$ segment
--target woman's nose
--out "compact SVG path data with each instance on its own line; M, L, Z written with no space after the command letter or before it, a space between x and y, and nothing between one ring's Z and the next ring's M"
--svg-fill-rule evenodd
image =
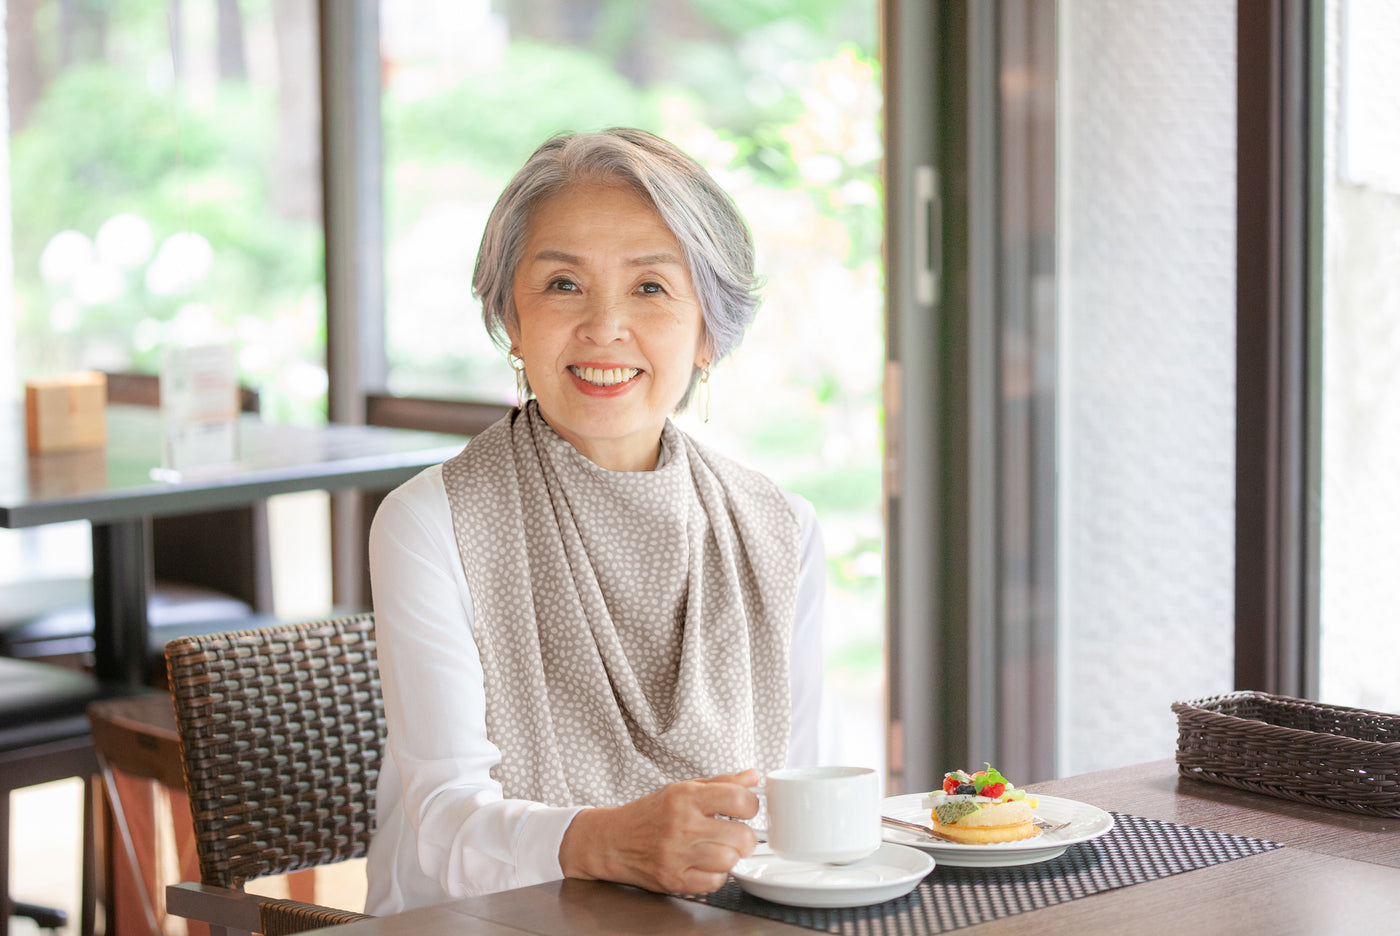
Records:
M579 328L581 336L588 340L601 344L623 339L627 332L626 316L622 299L612 294L596 294L588 304Z

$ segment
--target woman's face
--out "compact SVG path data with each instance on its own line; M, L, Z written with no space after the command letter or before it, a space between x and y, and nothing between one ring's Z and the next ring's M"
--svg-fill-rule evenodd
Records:
M590 183L561 192L538 205L532 214L512 289L519 325L509 332L547 423L593 462L613 470L650 470L656 464L661 430L686 390L694 367L704 365L706 350L701 309L680 244L649 202L629 189L603 183Z

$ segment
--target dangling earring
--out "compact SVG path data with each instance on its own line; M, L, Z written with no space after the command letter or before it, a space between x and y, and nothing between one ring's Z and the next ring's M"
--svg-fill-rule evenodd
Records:
M703 367L699 384L700 396L700 402L702 422L707 424L709 420L709 413L710 393L708 381L709 381L709 366L708 364Z
M523 360L512 350L509 357L510 363L515 372L515 380L518 406L523 409L529 398L529 390Z

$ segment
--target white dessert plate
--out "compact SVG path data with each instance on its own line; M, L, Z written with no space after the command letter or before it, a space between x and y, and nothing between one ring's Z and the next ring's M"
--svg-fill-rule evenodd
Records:
M742 889L754 896L785 905L815 908L835 908L864 906L888 901L912 891L935 866L935 859L925 852L886 841L871 856L849 864L835 865L787 860L773 853L766 844L760 844L752 855L740 861L730 870Z
M1015 842L987 844L962 844L930 839L917 832L886 826L883 831L884 841L916 847L935 856L940 863L949 866L984 867L1009 866L1043 862L1059 856L1071 845L1099 837L1113 828L1113 817L1102 809L1072 800L1039 794L1036 815L1052 824L1069 823L1064 828L1043 833L1033 838ZM917 793L890 797L883 800L883 814L894 818L926 825L930 823L930 812L921 805L925 794Z

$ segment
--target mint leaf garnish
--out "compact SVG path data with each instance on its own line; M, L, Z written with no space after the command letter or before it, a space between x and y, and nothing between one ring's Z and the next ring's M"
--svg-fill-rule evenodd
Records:
M999 772L988 763L984 762L986 769L980 777L975 778L974 783L979 795L984 788L995 783L1003 783L1009 787L1012 785Z

